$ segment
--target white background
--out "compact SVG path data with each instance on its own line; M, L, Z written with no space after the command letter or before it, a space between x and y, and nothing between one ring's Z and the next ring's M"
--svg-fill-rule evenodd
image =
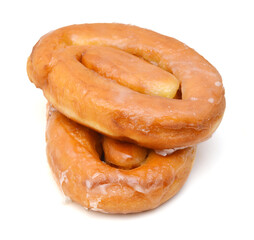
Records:
M253 126L254 66L254 7L250 4L254 1L193 1L140 1L136 0L74 1L26 1L1 1L0 7L1 41L0 61L1 71L0 101L1 107L1 121L0 210L0 239L139 239L254 239L254 198L253 194L254 186ZM50 172L45 154L45 100L40 89L35 88L29 81L26 74L26 61L33 46L41 36L49 31L66 25L92 22L117 22L138 25L178 39L195 49L213 64L222 75L226 92L227 107L222 124L210 140L199 145L195 164L187 182L179 194L158 209L144 213L128 215L108 215L87 211L73 203L66 201L53 179Z

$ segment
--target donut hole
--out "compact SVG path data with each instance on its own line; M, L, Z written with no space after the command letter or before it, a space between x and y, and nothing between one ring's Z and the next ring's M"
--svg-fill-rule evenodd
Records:
M178 90L177 91L175 97L174 95L174 99L182 99L182 94L181 85L180 85Z

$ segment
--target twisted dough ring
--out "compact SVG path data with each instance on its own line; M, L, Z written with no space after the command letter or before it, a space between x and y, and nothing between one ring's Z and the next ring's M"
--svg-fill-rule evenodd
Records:
M195 147L190 147L210 137L220 123L225 107L224 91L220 76L216 69L192 49L177 40L138 27L118 24L86 24L71 26L59 29L44 36L34 47L27 66L29 78L38 87L42 89L47 99L58 111L49 110L46 138L48 160L57 180L66 195L73 200L90 209L115 213L126 213L143 211L157 207L178 192L190 173L195 153ZM91 128L105 135L103 136L91 130ZM185 148L174 152L177 148ZM168 152L172 155L165 156ZM149 150L144 147L158 151ZM129 142L124 143L118 140Z
M177 193L181 188L185 182L191 170L195 155L196 147L190 147L176 151L170 155L164 157L157 154L150 149L144 157L138 158L128 148L136 146L131 144L124 149L122 143L115 143L115 145L109 147L114 149L116 153L108 153L103 143L106 163L101 160L101 153L100 144L103 140L99 134L70 120L58 112L49 110L46 135L47 143L47 154L50 166L55 176L57 182L63 190L64 194L70 197L74 201L91 210L109 213L131 213L145 211L159 206ZM113 158L120 157L128 166L128 162L133 157L137 164L135 168L127 169L119 168L116 159L114 166L110 166L110 154ZM134 153L141 149L134 149Z
M172 38L144 29L133 26L118 24L85 24L71 26L59 29L46 35L36 44L28 61L28 74L30 79L37 87L42 88L47 99L62 113L73 120L111 137L130 142L136 143L142 146L155 149L167 149L194 145L210 137L217 127L222 117L225 106L224 90L222 84L221 78L217 70L195 51L184 44ZM123 50L129 53L140 57L154 64L153 68L158 70L159 67L171 73L181 82L181 100L143 94L132 90L119 84L115 81L122 72L114 74L116 67L114 60L104 72L103 66L100 65L100 61L108 63L110 59L99 60L93 64L91 59L92 70L84 66L82 58L90 45L101 46L109 46ZM111 80L107 77L108 70L112 70ZM163 85L159 88L170 88L173 84ZM100 75L94 71L98 71Z

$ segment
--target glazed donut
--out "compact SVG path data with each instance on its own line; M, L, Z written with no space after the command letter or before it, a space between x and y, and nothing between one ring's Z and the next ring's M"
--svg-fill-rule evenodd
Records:
M190 147L177 151L165 157L158 155L152 150L138 149L130 144L120 143L115 142L103 143L103 136L90 129L72 121L57 111L50 108L48 116L46 135L48 160L57 182L62 189L65 195L86 208L97 211L111 213L131 213L149 210L159 206L177 193L185 182L191 170L195 154L195 147ZM102 156L102 144L105 154L108 143L115 151L104 155L105 160L101 162ZM114 166L107 164L108 156L115 158L121 158L119 167L116 159L114 161ZM124 161L129 159L135 163L131 168L127 160L128 171L123 164ZM133 156L136 160L131 159Z
M85 24L65 27L49 33L40 39L33 49L32 53L28 60L27 69L30 80L38 87L42 89L46 98L56 109L69 118L100 133L118 140L134 143L144 147L158 150L192 146L209 138L218 126L224 113L225 105L224 90L220 74L209 62L192 49L175 39L161 35L152 31L129 25L117 24ZM170 99L176 95L181 99Z
M139 27L120 24L84 24L65 27L46 34L35 45L27 63L27 70L29 78L37 87L41 88L50 105L48 112L46 136L48 161L56 179L66 196L85 207L93 210L112 213L128 213L145 211L159 206L177 193L185 182L191 170L196 150L196 144L209 138L219 125L225 109L224 89L220 75L214 67L195 51L177 40Z

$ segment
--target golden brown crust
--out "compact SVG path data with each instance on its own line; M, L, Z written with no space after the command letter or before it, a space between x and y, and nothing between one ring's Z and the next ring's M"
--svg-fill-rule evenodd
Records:
M148 148L159 149L171 148L194 145L209 138L221 121L225 107L224 91L221 78L217 70L195 51L179 41L148 30L129 25L115 24L85 24L83 25L75 25L59 29L48 34L41 38L34 48L27 65L29 78L38 87L42 88L46 97L59 111L73 120L113 138L139 144ZM155 63L159 67L173 74L181 82L182 99L171 99L142 94L132 90L100 75L81 64L82 56L90 45L97 46L107 46L117 48L140 57L149 62Z
M159 206L177 193L185 182L190 172L194 160L195 152L195 148L191 147L181 150L175 152L169 156L163 157L151 151L141 166L130 170L119 169L108 165L100 160L97 145L100 141L100 136L91 130L76 123L65 117L57 111L51 111L49 114L46 133L48 161L58 183L66 195L76 202L87 208L98 211L112 213L128 213L145 211Z
M194 159L196 144L209 138L219 125L225 109L224 89L220 75L214 67L195 51L177 40L151 31L134 26L119 24L85 24L71 26L59 29L43 36L35 46L28 60L27 69L30 80L38 87L42 89L46 98L57 110L49 108L46 136L48 160L57 181L66 195L86 208L109 213L127 213L145 211L159 206L177 193L185 182L190 172Z
M127 169L131 169L140 166L145 160L148 154L148 150L144 148L137 145L125 142L121 142L117 140L107 137L103 137L102 143L103 147L105 162L113 166L117 166L118 168Z

